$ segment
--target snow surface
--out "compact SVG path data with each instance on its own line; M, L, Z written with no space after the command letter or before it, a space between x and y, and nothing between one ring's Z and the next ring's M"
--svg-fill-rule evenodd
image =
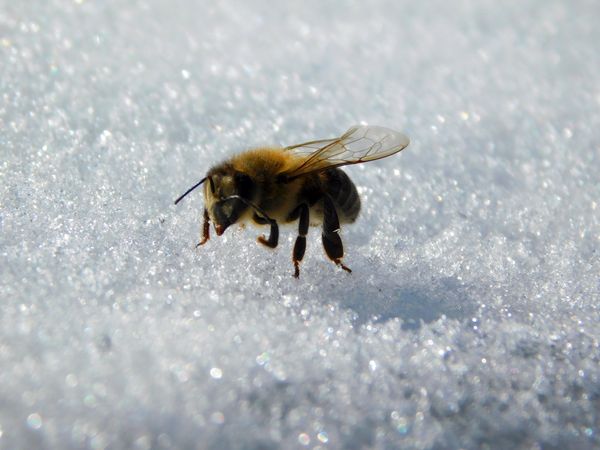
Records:
M499 2L494 0L305 2L153 0L0 0L0 449L199 449L591 448L600 446L600 206L600 4L596 0ZM412 144L396 157L347 169L362 194L364 209L358 223L343 230L350 276L324 258L318 229L311 230L300 280L292 279L291 249L296 230L282 230L280 247L272 252L255 244L258 229L232 229L197 250L203 196L196 192L175 208L173 200L204 175L209 166L247 147L269 143L285 145L335 136L361 121L403 130Z

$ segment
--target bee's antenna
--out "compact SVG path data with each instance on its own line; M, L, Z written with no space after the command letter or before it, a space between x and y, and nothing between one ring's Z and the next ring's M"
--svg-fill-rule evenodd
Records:
M211 177L206 177L202 179L196 184L189 189L183 194L178 198L175 200L174 204L176 205L186 196L195 189L202 184L208 179L210 184L211 190L214 194L215 189L213 181Z

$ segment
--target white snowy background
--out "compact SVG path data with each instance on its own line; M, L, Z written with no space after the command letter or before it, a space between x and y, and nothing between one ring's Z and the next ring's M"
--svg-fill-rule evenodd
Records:
M596 1L306 1L302 2L153 0L0 0L0 449L347 449L476 448L587 449L600 446L600 46L600 4ZM412 144L396 157L347 169L361 192L364 208L359 222L342 230L350 276L325 259L318 229L311 229L300 280L292 279L291 250L296 229L282 229L280 246L273 252L255 243L260 230L232 228L197 251L203 195L197 191L175 208L173 200L204 175L210 166L243 149L262 144L286 145L335 136L361 121L403 130Z

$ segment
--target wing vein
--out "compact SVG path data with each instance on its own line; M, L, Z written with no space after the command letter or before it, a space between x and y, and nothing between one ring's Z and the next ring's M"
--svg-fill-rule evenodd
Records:
M290 180L307 174L345 165L356 164L376 160L390 156L409 146L409 139L403 134L387 128L372 126L354 126L340 137L332 139L316 140L286 147L285 150L295 153L301 161L297 166L282 174Z

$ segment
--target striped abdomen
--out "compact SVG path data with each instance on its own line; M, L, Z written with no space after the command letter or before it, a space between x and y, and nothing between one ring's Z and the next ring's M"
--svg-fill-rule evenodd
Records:
M356 188L354 184L346 174L341 169L335 168L325 171L324 176L323 189L332 199L339 216L340 222L353 223L356 219L360 211L361 205L360 199Z

